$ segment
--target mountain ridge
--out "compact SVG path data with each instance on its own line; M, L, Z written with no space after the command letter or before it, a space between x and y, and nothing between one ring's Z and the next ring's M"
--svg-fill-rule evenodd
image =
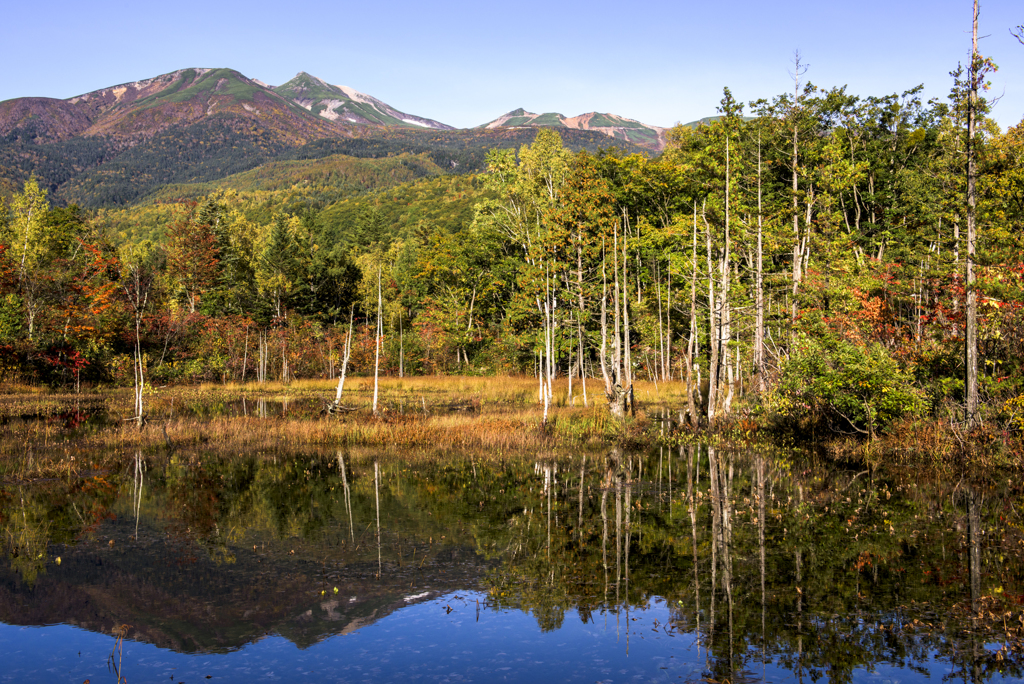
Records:
M536 114L519 107L498 118L477 127L485 129L527 127L547 127L597 131L613 139L621 140L642 146L657 152L665 148L666 141L665 134L668 129L643 123L637 120L610 113L590 112L571 117L555 112Z
M347 86L333 85L323 79L300 71L294 78L284 84L270 88L275 92L295 102L309 111L331 121L346 121L353 124L392 126L410 126L429 129L452 130L456 128L434 120L400 111L378 99Z
M426 154L446 172L472 172L482 170L487 149L527 144L540 124L559 128L567 148L595 150L615 144L628 152L657 152L663 144L660 130L623 117L596 113L569 118L553 114L549 123L533 114L529 126L502 125L462 129L396 109L376 98L345 86L337 86L303 71L285 84L273 87L228 68L186 68L65 98L22 97L0 102L0 194L9 195L34 175L57 202L99 207L134 203L165 184L202 183L218 179L303 150L314 156L337 152L365 158L380 158L403 153Z

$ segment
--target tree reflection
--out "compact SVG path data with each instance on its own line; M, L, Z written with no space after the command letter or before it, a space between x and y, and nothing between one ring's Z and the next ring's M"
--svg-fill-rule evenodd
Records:
M47 550L49 539L50 523L46 516L46 507L34 497L26 494L23 487L18 487L13 503L5 512L4 535L11 567L20 577L21 581L31 588L44 570L47 562Z
M479 460L443 458L416 467L375 454L339 452L210 459L199 453L126 456L116 489L100 479L3 488L0 510L13 576L39 585L49 544L61 544L64 557L102 558L105 574L116 566L88 543L98 530L143 538L117 570L122 606L144 606L158 590L177 600L159 605L181 624L201 619L188 612L202 597L222 613L202 618L234 625L249 611L248 635L293 624L300 607L315 600L309 636L369 623L405 594L446 586L481 588L488 595L480 610L514 608L530 613L542 630L558 630L574 612L586 623L602 614L622 627L623 649L636 647L629 626L638 613L665 602L672 630L696 634L709 679L742 681L771 662L801 679L843 682L882 663L920 667L937 657L969 681L1020 674L1020 597L1024 595L1020 484L984 480L959 489L912 474L856 474L811 460L795 464L791 456L684 445L641 455L619 449L560 458L511 459L489 466ZM190 554L190 562L169 568L145 566L149 548L165 567L168 553ZM136 628L169 623L154 607L154 615L130 618ZM230 558L232 567L210 571L210 561ZM461 584L445 584L462 568Z

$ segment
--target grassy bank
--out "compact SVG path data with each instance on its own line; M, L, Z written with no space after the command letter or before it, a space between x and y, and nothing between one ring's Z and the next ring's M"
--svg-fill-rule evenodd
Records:
M624 425L610 419L603 394L594 382L588 383L587 402L577 381L570 396L566 379L555 384L555 399L545 422L535 379L518 377L417 377L381 379L377 415L372 414L373 380L354 378L346 384L341 414L329 415L323 410L334 397L336 383L328 381L156 388L147 392L145 402L146 424L140 429L132 420L133 397L130 389L107 390L81 394L20 393L0 395L0 473L7 477L59 476L102 463L108 454L154 449L199 449L216 454L265 453L314 448L364 447L404 453L470 450L501 459L511 453L597 448L624 440L636 443L646 440L649 422L644 411L682 401L680 387L638 383L635 391L643 409Z
M343 413L329 416L324 410L335 395L335 381L300 381L289 384L214 384L149 389L145 398L146 423L140 430L132 420L133 396L129 389L96 390L79 394L55 394L26 388L0 395L0 478L23 478L67 475L138 450L182 450L224 455L269 454L309 449L365 448L412 460L426 454L461 451L478 453L481 459L505 459L511 454L597 450L616 443L639 448L664 437L674 442L704 443L743 448L808 448L828 456L831 460L877 467L887 465L921 466L947 473L979 468L1020 469L1024 464L1020 439L1016 435L984 433L967 440L949 425L933 421L908 422L873 441L832 434L797 433L772 427L741 410L711 431L679 431L670 436L654 419L670 408L673 414L686 403L682 383L637 382L635 392L641 410L624 424L611 419L599 383L588 381L586 402L579 382L574 382L572 395L564 378L555 383L555 398L546 422L534 377L427 377L381 379L377 415L372 413L373 381L367 378L350 378L342 399Z

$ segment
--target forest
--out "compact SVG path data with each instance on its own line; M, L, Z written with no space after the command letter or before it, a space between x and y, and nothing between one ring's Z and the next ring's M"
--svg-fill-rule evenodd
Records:
M1002 130L989 118L983 83L990 63L980 58L956 73L948 99L923 101L920 87L887 96L860 96L803 82L798 63L792 92L744 104L725 88L716 117L696 127L672 129L668 148L657 158L611 149L571 152L554 129L541 129L518 148L491 148L478 175L444 173L454 160L474 166L472 148L442 155L427 146L381 160L355 160L332 148L305 155L331 171L302 166L303 154L271 171L249 171L244 182L168 187L157 199L116 210L58 206L34 177L0 207L0 380L8 386L155 386L338 377L343 374L443 374L534 374L540 404L566 402L553 391L556 377L622 416L635 410L633 379L686 387L686 421L694 427L746 421L805 434L864 438L941 428L957 434L981 427L1014 443L1024 423L1021 224L1024 219L1024 125ZM153 183L178 180L163 172Z

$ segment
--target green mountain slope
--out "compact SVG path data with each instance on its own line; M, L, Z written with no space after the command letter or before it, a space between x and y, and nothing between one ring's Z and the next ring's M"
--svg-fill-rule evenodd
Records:
M0 185L16 187L34 173L58 201L76 202L90 207L134 201L164 183L210 180L251 168L288 150L317 139L347 135L348 131L323 119L239 73L229 69L184 69L154 78L107 88L65 100L23 98L0 103Z
M301 71L292 79L283 85L273 88L274 92L297 103L314 114L334 122L393 127L409 127L448 130L454 128L433 120L401 112L380 100L347 87L332 85L323 80Z
M622 142L629 143L654 151L661 151L665 145L665 128L645 124L638 121L613 114L592 112L574 117L566 117L559 113L551 113L535 114L519 108L479 127L489 129L528 127L549 127L563 129L593 131Z
M0 102L0 196L9 196L34 174L57 204L75 203L88 207L109 207L139 202L168 186L203 186L275 161L320 159L337 155L373 160L402 155L421 156L442 173L469 173L483 170L488 149L513 148L532 142L540 125L557 125L568 149L594 151L614 144L628 153L658 150L659 132L640 123L605 114L567 119L557 114L537 116L517 109L523 120L505 116L503 125L462 130L395 110L379 100L303 73L274 89L230 69L191 68L98 90L68 99L24 98Z

